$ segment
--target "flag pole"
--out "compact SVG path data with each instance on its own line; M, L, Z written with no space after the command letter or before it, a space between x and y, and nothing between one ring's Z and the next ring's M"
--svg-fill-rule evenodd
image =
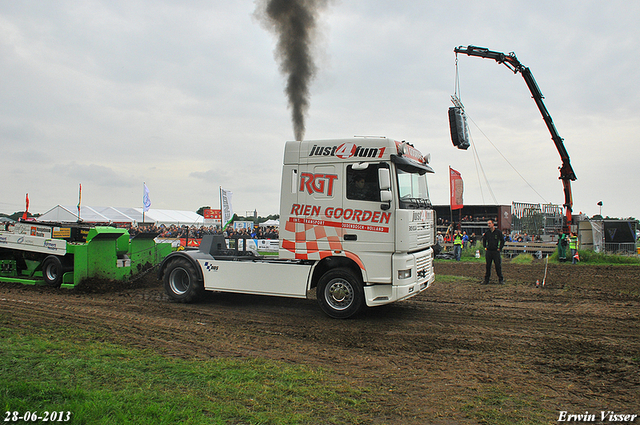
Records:
M143 209L142 222L144 226L145 220L145 209L144 202L145 192L145 188L146 182L143 182Z
M449 165L449 173L450 193L450 224L453 225L453 215L452 210L453 212L452 205L453 191L451 175L451 168Z
M224 217L222 199L222 189L220 185L219 187L219 191L220 219L220 226L221 232L224 232L223 225Z

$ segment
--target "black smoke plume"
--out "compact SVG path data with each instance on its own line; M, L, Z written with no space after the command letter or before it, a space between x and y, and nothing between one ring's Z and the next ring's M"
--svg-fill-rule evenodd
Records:
M278 38L275 55L280 65L280 70L287 80L285 90L292 113L292 118L295 140L303 140L305 129L305 118L310 102L310 84L315 76L317 68L314 62L312 51L317 32L317 19L320 11L326 7L328 0L258 0L256 15L266 28L276 34Z

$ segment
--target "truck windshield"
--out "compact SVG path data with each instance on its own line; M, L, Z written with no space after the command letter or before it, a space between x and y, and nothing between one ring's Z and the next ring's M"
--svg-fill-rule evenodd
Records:
M413 170L410 171L404 167L398 166L397 169L397 177L399 192L399 197L400 201L399 206L402 209L423 209L431 207L425 173L421 174Z

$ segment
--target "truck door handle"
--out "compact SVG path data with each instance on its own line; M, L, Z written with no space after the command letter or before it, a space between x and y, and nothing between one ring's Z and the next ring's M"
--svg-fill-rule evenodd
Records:
M353 241L357 240L357 235L353 234L345 234L344 236L344 240L347 241Z

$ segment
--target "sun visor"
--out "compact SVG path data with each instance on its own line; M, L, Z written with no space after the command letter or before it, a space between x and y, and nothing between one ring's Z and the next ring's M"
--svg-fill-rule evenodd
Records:
M402 167L412 168L416 170L419 174L432 173L436 173L429 165L416 162L416 161L397 155L392 154L390 155L392 162Z

